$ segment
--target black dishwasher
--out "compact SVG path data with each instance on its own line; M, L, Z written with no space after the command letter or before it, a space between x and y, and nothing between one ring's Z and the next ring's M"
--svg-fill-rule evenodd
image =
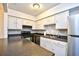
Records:
M40 45L40 36L33 34L32 37L32 42L36 43L36 44Z

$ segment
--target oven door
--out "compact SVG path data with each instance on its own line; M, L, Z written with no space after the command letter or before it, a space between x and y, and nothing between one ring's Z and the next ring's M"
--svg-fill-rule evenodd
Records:
M31 38L31 32L29 31L22 31L21 34L22 38L24 38L30 40Z

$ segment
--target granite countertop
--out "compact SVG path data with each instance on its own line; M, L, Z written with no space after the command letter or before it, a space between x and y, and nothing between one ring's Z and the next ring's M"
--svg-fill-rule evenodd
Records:
M66 37L68 36L61 36L57 37L57 35L46 34L48 35L44 36L43 34L39 34L35 33L36 34L33 34L38 36L47 38L60 41L65 42L67 42L67 38L63 38Z

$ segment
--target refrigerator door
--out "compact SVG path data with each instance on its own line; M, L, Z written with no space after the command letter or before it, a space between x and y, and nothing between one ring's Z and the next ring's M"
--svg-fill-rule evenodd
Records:
M79 56L79 37L76 37L75 40L75 56Z
M77 14L75 15L69 16L68 19L69 23L67 24L69 25L68 28L68 34L73 35L79 35L79 14Z
M76 37L68 36L68 56L79 56L79 37Z

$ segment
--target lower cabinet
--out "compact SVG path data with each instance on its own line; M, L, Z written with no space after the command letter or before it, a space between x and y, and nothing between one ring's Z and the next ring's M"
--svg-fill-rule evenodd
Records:
M57 56L66 56L67 54L67 43L65 42L63 42L55 40L42 37L40 39L40 46L56 54L54 55Z
M40 46L50 51L51 51L51 45L50 40L49 40L46 38L41 37L40 40Z

